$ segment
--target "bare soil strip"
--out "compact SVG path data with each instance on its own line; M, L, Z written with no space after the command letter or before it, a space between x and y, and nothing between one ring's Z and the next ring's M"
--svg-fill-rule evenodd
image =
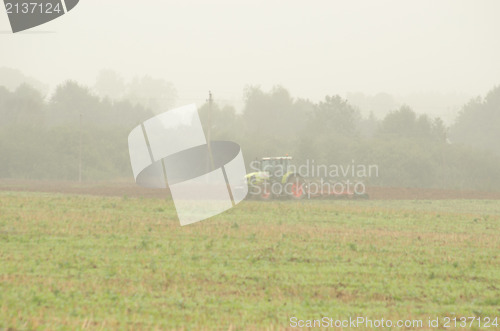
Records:
M102 196L123 196L153 198L166 198L170 196L169 190L161 189L149 189L141 187L132 182L86 182L82 183L66 181L48 181L5 179L0 179L0 191L21 191L72 194L82 194ZM470 190L459 190L416 188L384 187L368 187L367 192L371 199L380 200L435 200L458 199L500 199L500 192L485 192Z

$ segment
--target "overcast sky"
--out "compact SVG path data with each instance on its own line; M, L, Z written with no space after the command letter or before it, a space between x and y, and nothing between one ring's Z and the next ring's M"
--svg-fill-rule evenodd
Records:
M265 90L276 84L284 85L295 96L318 100L329 94L345 95L349 92L372 94L383 92L399 95L427 92L472 95L484 94L500 81L500 1L427 1L373 1L272 1L205 1L171 1L81 0L79 5L65 16L21 34L4 33L11 30L5 10L0 12L0 66L15 68L53 86L71 77L92 86L98 71L103 68L115 69L128 79L136 75L148 74L166 79L174 84L179 94L179 104L195 101L201 104L210 88L218 99L240 102L245 85L261 85Z

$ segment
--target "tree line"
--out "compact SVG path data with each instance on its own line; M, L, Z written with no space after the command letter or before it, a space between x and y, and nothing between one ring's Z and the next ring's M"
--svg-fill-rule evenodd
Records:
M283 87L277 86L266 92L257 86L245 88L243 112L238 112L231 106L204 103L199 110L204 129L208 130L209 108L211 112L211 139L236 141L241 145L247 163L264 156L292 155L297 166L311 159L318 164L348 165L352 163L378 166L378 177L365 179L367 185L498 190L500 186L500 117L500 87L493 88L484 98L477 98L464 105L452 126L446 126L441 119L415 113L408 105L394 109L381 120L372 115L363 118L360 110L338 95L329 95L319 102L294 97ZM79 153L81 145L83 180L114 180L132 177L127 144L127 136L131 129L160 111L171 108L172 87L161 82L144 79L132 81L128 99L120 96L120 89L107 88L114 97L95 93L89 88L72 81L60 84L49 99L30 85L21 85L13 91L0 86L0 178L74 180L78 178ZM168 100L170 104L159 104L158 100ZM104 78L113 79L109 74Z

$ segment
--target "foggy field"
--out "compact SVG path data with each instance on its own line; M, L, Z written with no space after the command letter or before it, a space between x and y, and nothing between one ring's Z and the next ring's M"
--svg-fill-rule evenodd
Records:
M260 331L295 330L500 330L500 0L346 1L154 1L4 0L5 13L0 13L0 229L0 331L91 330Z
M352 316L392 319L455 316L498 316L500 311L500 202L492 200L323 201L244 202L225 213L206 221L181 228L171 200L118 197L105 197L43 193L0 192L0 328L29 329L107 328L140 329L168 328L187 329L282 329L290 327L290 318L311 319L324 317L345 318Z

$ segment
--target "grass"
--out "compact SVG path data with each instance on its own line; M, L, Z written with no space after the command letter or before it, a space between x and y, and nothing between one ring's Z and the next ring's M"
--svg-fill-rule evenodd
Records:
M299 203L288 201L266 203L246 201L224 214L190 226L180 227L171 200L0 192L0 329L183 329L188 330L211 329L282 329L290 327L290 318L318 319L324 316L343 319L358 316L389 319L420 319L427 321L428 317L461 316L500 317L500 201L306 201Z

